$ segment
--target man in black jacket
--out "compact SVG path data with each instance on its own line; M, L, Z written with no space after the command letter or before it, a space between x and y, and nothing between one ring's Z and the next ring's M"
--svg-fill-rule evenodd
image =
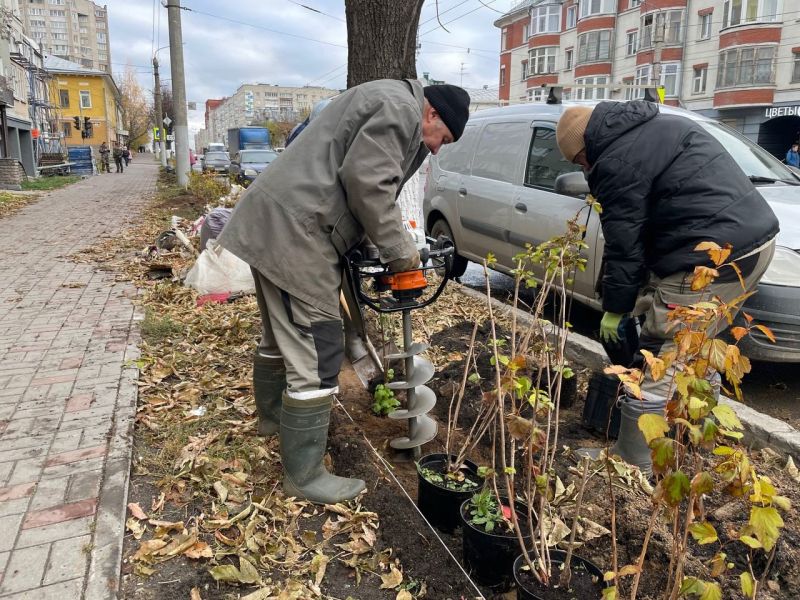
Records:
M601 223L605 241L603 264L601 337L605 340L619 339L618 327L624 314L645 315L638 346L656 355L669 349L675 331L667 331L667 315L672 305L688 305L713 295L729 302L744 292L734 269L725 269L704 293L690 290L694 266L709 265L707 253L694 251L699 242L710 241L734 247L729 260L736 260L748 291L755 288L771 261L779 223L772 210L722 145L697 122L682 116L659 113L658 104L642 101L626 102L602 102L595 106L571 106L564 111L556 129L557 141L564 158L583 167L592 193L602 205ZM649 379L642 385L643 399L623 404L623 425L614 451L628 462L650 471L650 453L636 424L640 413L664 411L671 379L670 372L659 383ZM707 330L713 336L724 328L724 321ZM637 352L639 367L644 358Z

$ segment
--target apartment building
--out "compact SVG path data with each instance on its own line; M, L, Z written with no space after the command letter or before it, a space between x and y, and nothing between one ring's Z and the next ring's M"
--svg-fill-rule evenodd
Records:
M45 54L52 55L78 64L85 68L99 70L112 73L107 6L97 4L89 0L19 0L21 10L27 32L33 39L42 44Z
M501 103L546 101L546 84L563 84L565 100L631 99L643 97L645 87L662 86L666 103L695 111L730 125L781 158L791 143L800 137L800 0L522 0L493 24L500 29L501 44L499 82ZM654 64L658 33L663 31L659 77L656 82Z
M294 87L255 83L241 85L233 95L221 101L211 100L206 103L207 112L206 135L207 142L226 141L228 128L240 127L272 120L293 122L302 121L317 101L339 94L338 90L312 86ZM210 102L217 105L209 105Z

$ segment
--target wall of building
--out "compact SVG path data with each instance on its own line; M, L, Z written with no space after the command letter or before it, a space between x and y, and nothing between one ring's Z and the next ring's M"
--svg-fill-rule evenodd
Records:
M97 69L111 73L111 57L107 6L97 4L89 0L24 0L21 6L21 10L26 29L33 38L44 45L45 52L76 63L84 67Z
M644 43L648 33L648 21L664 16L670 23L661 58L662 77L659 83L666 86L666 103L697 111L732 125L773 152L791 138L792 131L780 138L777 125L767 123L774 118L797 118L796 122L788 120L781 124L800 135L800 22L797 12L800 7L794 0L777 0L777 14L762 13L749 22L723 22L723 10L727 0L600 0L601 13L591 14L583 9L585 0L530 0L515 5L515 9L494 22L501 39L512 45L500 51L501 70L511 74L500 88L500 102L510 103L544 99L547 95L536 92L543 83L557 83L565 87L565 97L594 99L607 98L624 100L643 96L643 88L654 86L654 51ZM540 75L529 72L521 78L525 64L533 59L518 50L523 42L531 54L539 48L553 47L557 55L554 72ZM579 59L581 35L601 31L610 31L609 53L600 59ZM536 16L552 9L560 12L560 26L555 30L537 31ZM721 59L736 56L735 79L719 81ZM583 77L595 83L598 76L610 87L590 91L569 88ZM773 56L751 64L748 58L751 52L772 52ZM627 43L629 33L638 36L638 48L631 54ZM771 115L769 109L794 108L797 113ZM575 6L577 21L574 28L569 26L567 14ZM567 50L574 52L572 68L566 65ZM527 39L519 39L519 32L527 30ZM758 67L762 77L752 75ZM670 31L679 33L670 39ZM701 85L705 69L705 86ZM759 2L759 8L770 3Z
M66 146L87 145L97 147L105 140L109 145L118 140L118 114L116 96L110 83L106 77L101 75L67 74L54 74L51 84L51 102L57 107L57 119L60 124L60 131L64 133L64 142ZM79 117L83 127L83 119L88 116L92 124L92 138L83 138L80 131L76 130L73 123L75 115ZM81 92L88 92L91 103L91 108L82 107L80 102ZM61 90L67 91L68 103L62 103Z

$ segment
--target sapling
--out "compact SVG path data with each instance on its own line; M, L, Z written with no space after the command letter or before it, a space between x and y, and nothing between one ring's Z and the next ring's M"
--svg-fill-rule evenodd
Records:
M704 600L719 600L723 592L718 580L730 567L723 550L726 544L740 543L748 547L748 568L739 575L742 593L746 598L755 599L764 579L756 577L752 565L753 552L768 552L767 570L784 524L780 512L791 509L789 500L779 494L769 479L757 473L744 449L729 445L728 440L741 440L743 426L730 406L720 403L711 382L717 374L723 376L740 400L742 377L751 370L750 361L740 353L738 342L756 328L772 339L772 334L766 327L753 323L752 317L744 312L745 326L732 327L733 345L713 336L723 318L730 324L743 303L749 296L737 265L727 261L732 249L704 241L695 250L707 252L715 268L697 266L692 281L692 289L700 294L700 299L691 305L672 307L668 317L674 333L675 348L657 357L642 349L646 364L646 373L617 366L606 370L619 376L629 394L641 397L640 385L646 376L658 381L670 374L668 401L664 414L643 414L637 423L651 450L653 469L657 482L652 497L653 507L638 562L606 575L613 579L634 575L630 598L636 599L649 541L660 515L666 515L672 527L672 542L664 599L669 600L692 596ZM707 518L706 501L717 493L746 501L749 505L749 520L742 528L725 532L730 541L722 542L715 527ZM710 294L707 289L722 269L732 269L739 277L744 293L727 302ZM686 558L691 541L700 546L719 546L707 564L708 576L686 575ZM615 588L606 598L617 598Z

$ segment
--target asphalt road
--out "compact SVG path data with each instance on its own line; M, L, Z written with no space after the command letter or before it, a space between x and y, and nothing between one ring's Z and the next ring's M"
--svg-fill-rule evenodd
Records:
M775 363L753 363L752 372L746 376L743 385L745 401L757 410L786 421L800 430L800 365ZM602 313L575 302L569 319L576 333L598 340L597 334ZM491 270L490 283L493 297L505 301L510 302L513 297L513 278ZM486 286L482 268L471 262L466 272L460 280L465 286L485 292ZM520 300L529 305L534 301L534 291L520 290Z

